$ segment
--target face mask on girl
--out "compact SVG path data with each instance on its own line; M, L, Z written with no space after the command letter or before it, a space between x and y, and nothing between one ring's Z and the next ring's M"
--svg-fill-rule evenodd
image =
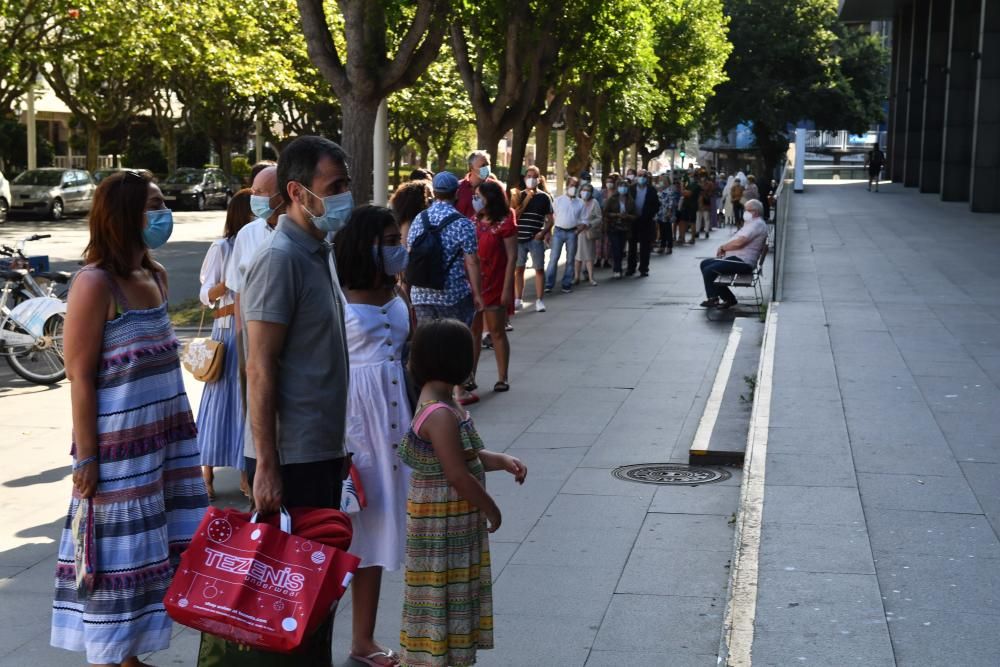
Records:
M404 271L408 264L408 251L405 246L400 245L396 246L382 246L381 250L383 271L389 275L395 275ZM373 245L372 250L376 263L378 263L379 255L379 248Z
M145 216L146 224L142 231L143 240L146 246L150 249L156 249L164 245L171 236L173 225L172 211L168 208L145 211Z
M626 195L628 192L628 187L623 185L617 188L618 193L621 195Z
M349 215L354 206L352 193L349 191L339 194L320 198L324 207L322 215L316 215L303 205L313 224L323 232L337 232L344 226ZM319 198L306 187L302 186L305 191Z
M589 190L583 190L580 194L581 199L585 201L590 199L591 195L591 191Z
M477 213L481 211L484 207L485 203L482 197L478 194L473 196L472 203L473 208Z

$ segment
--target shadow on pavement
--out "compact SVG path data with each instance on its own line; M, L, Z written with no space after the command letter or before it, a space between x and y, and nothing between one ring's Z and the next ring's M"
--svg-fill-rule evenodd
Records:
M44 471L36 474L2 482L4 487L18 488L47 483L57 482L62 480L72 473L72 466L64 466Z

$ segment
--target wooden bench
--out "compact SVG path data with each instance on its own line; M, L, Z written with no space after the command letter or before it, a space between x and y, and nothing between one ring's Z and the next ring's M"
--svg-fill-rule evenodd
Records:
M715 284L731 288L736 287L753 287L759 318L763 322L766 314L763 287L760 282L769 248L766 243L754 269L751 273L719 274L715 280ZM712 312L710 307L706 312Z

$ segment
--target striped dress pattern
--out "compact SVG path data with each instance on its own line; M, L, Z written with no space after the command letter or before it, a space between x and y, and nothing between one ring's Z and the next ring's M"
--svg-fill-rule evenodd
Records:
M431 444L416 434L423 422L436 408L452 409L442 403L436 402L424 405L400 446L400 459L412 468L407 504L407 534L405 550L405 583L401 633L402 664L411 667L458 667L475 664L477 649L493 649L492 581L486 516L458 494L448 482ZM485 471L477 453L484 447L467 412L460 420L461 443L469 471L485 485Z
M101 357L96 377L99 484L93 497L96 563L94 588L84 600L78 597L71 521L80 499L75 488L59 546L50 644L73 651L85 651L89 663L119 663L129 657L168 648L172 624L161 602L182 554L209 504L200 472L195 426L184 388L178 353L179 344L169 320L165 296L159 308L132 311L114 280L107 275L121 315L105 324ZM72 453L77 460L75 441Z

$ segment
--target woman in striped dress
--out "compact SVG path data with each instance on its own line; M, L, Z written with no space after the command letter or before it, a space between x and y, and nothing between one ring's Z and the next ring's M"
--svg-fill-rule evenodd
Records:
M201 286L199 297L202 304L212 308L213 324L210 338L223 343L224 360L220 377L215 381L205 385L197 418L198 444L201 455L202 474L210 500L214 500L214 467L230 467L243 471L244 424L238 373L238 353L234 322L234 295L224 282L237 232L255 217L250 208L251 189L242 189L233 196L228 207L223 237L212 243L204 258L200 273ZM246 493L247 485L244 480L240 485Z
M409 363L415 382L422 387L417 415L399 450L401 460L412 468L407 504L407 534L405 552L405 586L401 634L402 664L411 667L460 667L475 664L477 649L493 648L492 587L488 535L501 525L501 513L484 487L486 470L507 470L522 484L528 469L514 456L486 451L469 415L455 403L451 389L469 375L472 367L473 335L463 323L447 319L431 321L420 326L414 335Z
M166 309L166 274L147 252L165 243L173 222L158 187L146 178L125 171L105 179L96 191L90 218L90 241L86 251L87 266L78 274L70 291L65 330L65 359L71 390L73 429L73 495L59 547L51 637L52 646L85 653L89 664L134 667L143 665L137 656L167 648L172 626L161 602L180 556L202 518L207 499L199 468L196 431L183 385L177 350L178 345ZM92 507L93 572L88 575L90 593L78 590L72 519L84 497Z

